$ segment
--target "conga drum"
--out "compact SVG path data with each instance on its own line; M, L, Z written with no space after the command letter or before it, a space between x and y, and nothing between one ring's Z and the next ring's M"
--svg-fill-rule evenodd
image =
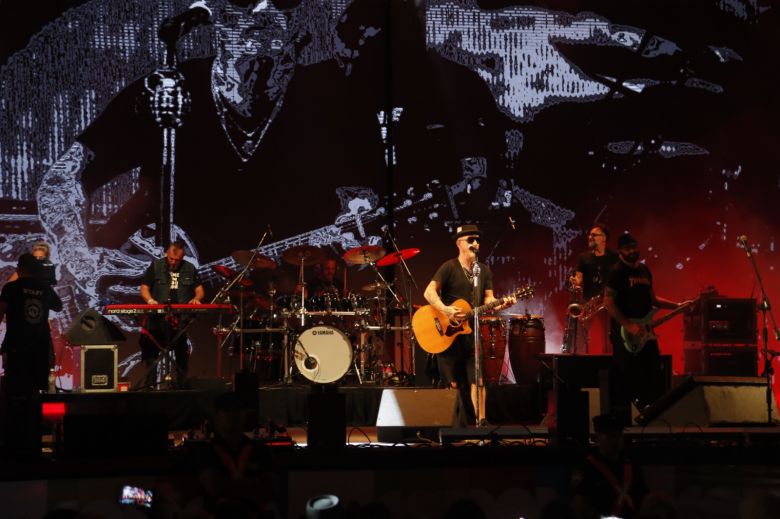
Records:
M545 331L543 317L536 315L526 315L509 319L509 334L508 338L509 358L516 383L521 384L529 384L536 381L539 369L539 356L545 352Z
M495 316L482 316L480 319L480 338L483 355L483 366L484 380L485 384L498 384L502 369L506 346L505 322L502 318Z

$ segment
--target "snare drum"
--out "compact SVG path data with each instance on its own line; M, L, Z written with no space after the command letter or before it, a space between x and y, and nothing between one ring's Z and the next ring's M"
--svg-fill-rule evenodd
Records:
M315 326L302 332L295 343L294 352L295 364L302 375L309 380L316 383L327 383L334 382L342 378L349 369L352 362L352 344L346 335L339 329L331 326Z

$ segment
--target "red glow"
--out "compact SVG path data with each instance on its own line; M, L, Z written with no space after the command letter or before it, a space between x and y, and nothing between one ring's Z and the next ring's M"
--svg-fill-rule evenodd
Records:
M66 413L66 404L63 402L44 402L42 405L42 415L44 419L55 420L62 419Z

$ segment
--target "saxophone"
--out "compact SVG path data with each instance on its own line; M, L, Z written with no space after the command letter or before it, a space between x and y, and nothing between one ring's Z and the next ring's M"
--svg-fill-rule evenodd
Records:
M577 347L577 338L579 330L579 321L583 312L583 298L582 287L575 285L572 281L576 273L574 269L571 269L568 274L566 282L566 287L571 295L570 302L566 309L567 319L561 350L562 353L576 353Z

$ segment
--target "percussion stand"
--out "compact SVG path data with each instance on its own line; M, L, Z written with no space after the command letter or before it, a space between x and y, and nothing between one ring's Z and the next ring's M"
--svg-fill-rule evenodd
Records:
M415 349L416 338L409 327L412 317L412 287L419 292L419 288L392 234L389 230L386 235L397 254L402 266L402 275L404 279L404 286L406 290L404 309L408 317L407 323L402 326L402 332L408 335L409 342L411 350L409 359L411 366L407 372L413 377L416 375L416 347ZM403 360L403 352L401 357Z

